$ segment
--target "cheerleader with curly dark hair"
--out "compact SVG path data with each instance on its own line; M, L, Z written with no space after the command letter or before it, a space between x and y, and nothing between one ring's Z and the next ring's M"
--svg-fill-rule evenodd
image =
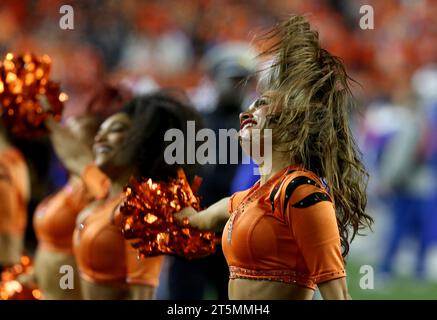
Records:
M163 261L163 256L138 259L138 253L123 236L120 206L124 198L123 187L127 184L130 177L142 178L150 178L156 181L166 181L177 177L178 170L183 166L176 164L170 165L165 162L164 156L167 143L164 139L165 131L175 128L185 131L188 121L197 121L197 126L201 127L199 115L192 108L165 92L158 92L147 95L135 97L118 112L107 118L101 125L94 139L93 155L64 128L51 121L46 122L50 129L54 147L69 170L80 175L88 193L95 200L78 215L73 236L73 249L79 272L83 299L150 299L154 298ZM189 176L194 166L184 166L185 171Z

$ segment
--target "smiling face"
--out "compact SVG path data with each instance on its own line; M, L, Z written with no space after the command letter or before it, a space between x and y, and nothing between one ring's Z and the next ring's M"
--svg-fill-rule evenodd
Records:
M268 119L274 114L278 114L282 111L278 107L274 107L273 102L273 92L269 91L264 93L255 101L249 106L248 110L240 114L240 128L239 135L242 140L248 140L252 138L253 133L253 129L258 129L269 128Z
M260 96L256 101L249 106L248 110L240 114L240 129L239 134L241 145L246 154L250 155L254 161L259 164L263 160L259 157L264 157L263 151L265 146L265 133L264 129L275 129L272 125L275 118L280 114L281 110L274 102L274 92L270 91L267 91ZM258 154L253 150L260 150L261 154Z
M129 159L125 156L126 152L122 152L123 147L128 135L128 132L131 126L131 120L127 114L123 113L116 113L104 121L100 127L93 144L93 149L95 160L95 164L106 173L117 172L114 170L122 170L129 166Z

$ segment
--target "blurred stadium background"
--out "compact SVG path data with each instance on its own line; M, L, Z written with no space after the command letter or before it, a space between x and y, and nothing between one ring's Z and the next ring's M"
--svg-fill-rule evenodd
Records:
M354 87L358 109L353 115L354 130L370 174L368 210L376 220L373 232L365 231L368 236L355 238L347 264L349 288L353 299L437 299L437 141L437 30L437 0L376 1L372 0L196 0L184 1L170 0L78 1L56 0L0 0L0 53L29 51L50 56L53 62L53 78L60 82L69 99L66 106L65 117L80 113L91 93L91 88L104 79L123 83L135 92L144 92L159 86L184 88L199 111L209 113L218 89L211 80L211 61L205 58L211 48L230 43L234 46L251 44L256 33L267 28L286 15L293 13L310 13L312 22L319 31L324 47L343 59L351 76L360 84ZM65 182L65 174L55 160L47 139L34 141L18 141L32 168L32 200L28 214L40 200ZM74 8L74 30L61 30L59 8L66 3ZM360 9L365 4L374 8L374 30L362 30L359 25ZM364 289L360 285L362 265L372 266L374 273L374 289ZM31 254L34 245L33 233L29 225L28 247ZM215 293L211 291L204 297L215 298ZM164 288L160 297L166 297ZM254 93L248 92L248 100Z

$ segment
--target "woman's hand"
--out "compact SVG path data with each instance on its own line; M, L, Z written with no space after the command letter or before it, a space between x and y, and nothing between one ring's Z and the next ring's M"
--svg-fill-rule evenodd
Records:
M200 230L209 231L222 231L229 217L228 208L229 196L215 203L206 209L199 212L197 212L194 208L190 207L185 208L175 215L176 220L182 225L184 218L188 218L189 225Z
M84 143L76 138L67 128L62 126L51 118L49 118L44 122L50 132L50 137L54 148L59 158L67 169L72 173L79 175L81 174L87 165L93 161L93 154L89 147Z
M202 221L206 219L202 219L203 215L202 216L201 212L197 212L194 208L190 207L186 207L176 214L175 215L176 220L182 225L184 224L184 219L187 218L188 222L191 227L196 228L200 230L208 230L207 225L208 227L208 222L206 221Z

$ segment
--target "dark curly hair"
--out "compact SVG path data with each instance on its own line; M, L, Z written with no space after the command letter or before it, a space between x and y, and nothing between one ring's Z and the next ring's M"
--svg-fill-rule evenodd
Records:
M129 134L124 146L124 150L132 162L135 176L140 177L151 178L157 180L164 181L177 176L177 170L182 167L189 178L191 177L197 168L195 164L189 165L171 164L167 164L164 158L164 151L170 142L164 141L164 136L167 130L172 129L180 129L185 135L187 126L187 121L195 121L196 130L201 129L203 125L202 119L198 113L193 107L177 98L171 92L162 90L154 93L135 97L130 102L125 105L121 111L125 113L131 118L132 122Z

